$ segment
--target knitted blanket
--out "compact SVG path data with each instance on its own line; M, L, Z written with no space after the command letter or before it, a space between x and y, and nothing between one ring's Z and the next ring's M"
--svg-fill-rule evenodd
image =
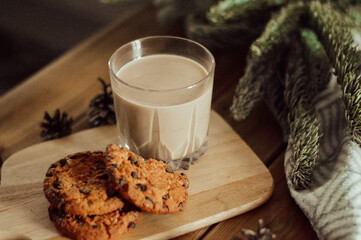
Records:
M348 133L344 115L344 107L340 98L341 94L341 90L335 79L332 79L328 88L319 95L315 100L317 113L321 121L321 130L323 135L320 140L320 158L314 169L312 183L309 189L300 191L294 190L290 181L288 180L289 189L292 196L308 218L320 239L361 239L361 150L359 146L352 141ZM286 176L288 177L293 167L292 156L293 152L292 147L292 139L288 139L288 146L285 157L285 168Z

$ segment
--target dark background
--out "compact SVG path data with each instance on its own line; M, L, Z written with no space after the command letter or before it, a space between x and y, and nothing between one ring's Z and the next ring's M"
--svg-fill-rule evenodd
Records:
M0 0L0 97L12 88L60 55L94 33L98 30L114 21L124 13L130 4L136 4L136 1L132 0L124 2L108 3L104 3L98 0Z

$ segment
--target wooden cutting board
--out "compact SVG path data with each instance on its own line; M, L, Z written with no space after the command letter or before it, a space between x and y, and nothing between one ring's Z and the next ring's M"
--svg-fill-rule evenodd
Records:
M218 114L212 111L210 125L208 150L199 160L197 164L191 166L189 170L184 171L190 178L189 198L184 212L172 215L160 215L144 214L142 219L137 224L136 228L126 235L123 239L166 239L178 236L212 224L248 211L264 203L271 195L273 191L273 180L268 170L256 155ZM5 163L2 169L2 179L0 189L0 239L15 237L19 239L63 239L59 234L48 217L47 210L49 205L43 194L43 181L46 171L51 164L65 155L80 151L91 150L104 150L107 144L117 142L116 126L107 126L92 129L77 133L65 138L46 142L27 148L11 156Z

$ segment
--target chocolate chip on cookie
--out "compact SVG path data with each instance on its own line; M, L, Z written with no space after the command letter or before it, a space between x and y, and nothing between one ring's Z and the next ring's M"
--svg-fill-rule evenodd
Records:
M183 211L188 195L187 190L189 183L186 175L177 173L164 163L151 158L146 160L139 156L129 151L125 148L120 148L113 144L107 146L106 153L106 163L109 175L109 179L122 197L141 209L148 212L161 214L172 213Z
M108 182L108 175L105 162L105 156L103 152L81 152L63 158L51 165L46 174L44 182L44 191L45 195L52 207L60 209L74 215L96 215L108 213L123 207L124 204L117 194L112 193L113 189L109 189Z

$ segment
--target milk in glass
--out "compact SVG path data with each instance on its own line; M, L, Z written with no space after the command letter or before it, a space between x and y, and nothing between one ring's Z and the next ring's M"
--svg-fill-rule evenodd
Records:
M157 54L139 58L132 61L120 68L116 75L126 86L112 82L116 113L121 145L125 146L145 157L150 157L166 161L185 158L198 151L207 144L207 137L209 122L213 81L205 82L202 87L196 86L209 74L204 67L195 61L185 57L169 54Z

